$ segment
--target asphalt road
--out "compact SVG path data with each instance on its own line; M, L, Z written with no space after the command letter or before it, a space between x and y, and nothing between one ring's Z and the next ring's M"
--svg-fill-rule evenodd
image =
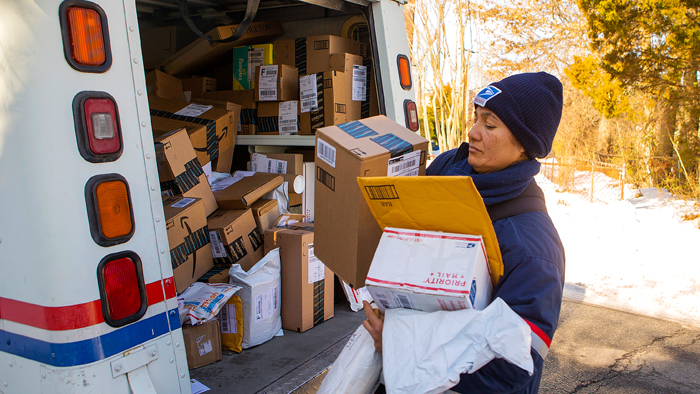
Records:
M618 311L611 309L564 300L558 328L545 363L540 393L588 394L593 393L630 394L647 393L700 393L700 328Z

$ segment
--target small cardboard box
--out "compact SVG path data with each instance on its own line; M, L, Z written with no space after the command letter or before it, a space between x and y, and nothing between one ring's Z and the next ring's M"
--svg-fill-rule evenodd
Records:
M334 53L348 53L365 57L366 53L365 45L359 42L336 36L327 35L274 41L274 64L283 64L298 67L301 75L322 72L330 70L330 55Z
M260 199L253 203L251 207L257 228L259 234L264 234L266 230L274 227L280 216L277 200L271 199Z
M142 29L140 33L142 52L145 70L151 70L156 68L164 61L194 41L199 37L187 27L173 26L166 27L162 27Z
M299 77L297 68L286 65L269 65L259 67L259 71L255 75L255 100L259 102L262 101L290 101L299 99Z
M287 174L303 175L303 154L285 153L267 153L266 156L270 159L281 160L286 162Z
M153 117L159 117L173 120L177 120L198 125L205 126L206 134L206 153L210 160L204 161L200 160L201 164L203 165L217 158L220 151L224 151L234 146L235 139L234 134L237 128L237 124L234 124L234 113L225 109L218 108L211 106L194 103L190 104L149 96L150 113L151 113L153 123ZM197 151L203 148L193 141L193 145Z
M301 214L294 214L290 213L288 214L282 214L277 221L273 227L286 228L289 224L300 223L305 223L305 216Z
M261 135L294 135L299 134L299 108L297 99L291 101L269 102L258 102L256 125L256 134Z
M205 214L209 215L217 209L217 204L208 181L201 166L185 129L175 131L156 136L154 138L156 155L162 192L168 190L174 195L201 199L205 210Z
M347 121L357 120L361 119L362 102L368 100L366 92L369 81L369 76L366 68L363 64L364 59L360 56L347 53L330 54L330 69L336 71L342 72L345 76L345 92L346 96L344 101L347 107L346 116Z
M182 81L183 91L191 91L191 98L201 98L203 92L209 92L216 91L217 87L217 80L213 78L205 77L196 77L194 76L189 78L183 78Z
M166 226L175 283L177 293L181 293L188 287L213 267L213 260L207 227L207 221L202 200L193 198L179 197L163 197L163 204Z
M302 38L279 40L273 41L273 64L286 65L298 68L300 75L307 74L306 67L306 37L300 37Z
M244 270L248 270L263 257L263 241L262 236L258 231L251 209L245 210L218 210L207 219L214 263L218 266L229 267L233 264L240 264Z
M233 139L233 147L224 150L220 150L219 157L215 159L212 165L212 169L217 172L224 173L230 173L233 159L236 138L239 133L238 129L240 128L241 105L231 102L199 98L193 100L193 102L201 104L210 105L218 108L225 109L233 113L233 121L232 125L240 125L237 127L230 127L229 130L231 132Z
M387 227L384 231L374 256L366 281L366 286L381 310L396 308L404 308L432 312L441 310L450 311L464 309L483 310L491 301L493 289L485 247L481 236L466 235L429 231L399 229Z
M207 99L223 101L234 103L241 105L240 120L241 129L239 134L248 135L255 135L255 125L257 118L257 103L255 100L255 92L252 88L248 90L234 90L211 92L205 92L201 95L203 99Z
M328 71L315 74L316 84L316 89L302 91L302 97L316 96L317 110L306 110L306 106L303 99L300 110L301 114L300 117L301 135L310 135L315 134L318 128L344 123L348 121L347 114L347 104L346 81L344 73L336 71Z
M183 334L189 369L195 369L221 360L222 355L220 325L219 320L215 319L202 324L194 326L188 325L183 326L182 330Z
M220 208L225 209L247 209L252 204L259 199L282 184L283 178L278 174L260 173L253 173L249 177L247 172L237 171L233 177L221 180L212 185L212 190ZM246 174L241 179L240 174Z
M334 287L333 273L314 255L314 239L313 224L301 223L291 228L274 228L265 232L265 252L280 247L282 286L282 327L291 331L303 332L333 317L334 313Z
M178 78L157 70L154 70L146 74L146 82L148 95L177 101L184 102L183 82Z
M206 126L174 119L166 118L155 116L151 116L152 131L156 137L159 135L182 129L186 130L199 162L203 167L212 161L207 153L207 131Z
M317 133L314 217L317 230L316 245L316 254L323 261L342 279L356 288L363 287L374 252L381 236L381 230L364 199L357 182L357 177L413 175L424 175L428 144L427 140L384 116L380 116L319 129Z
M212 65L217 61L228 53L233 47L238 46L252 44L258 42L266 37L272 37L283 33L281 25L278 21L262 21L251 23L243 37L239 40L228 43L218 43L211 46L205 38L199 38L176 53L162 63L164 71L172 75L192 74ZM238 25L228 25L214 28L205 34L216 40L226 39L232 36L236 31Z
M250 45L237 47L233 48L233 90L239 90L254 89L255 85L254 81L257 67L265 65L271 65L273 61L273 44L259 44L257 45Z

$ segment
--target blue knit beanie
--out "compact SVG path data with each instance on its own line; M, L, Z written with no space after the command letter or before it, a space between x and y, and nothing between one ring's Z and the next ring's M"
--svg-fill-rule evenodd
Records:
M520 143L531 158L543 158L549 153L562 115L563 97L563 88L561 83L555 76L543 72L512 75L490 85L477 94L474 100L475 104L491 110L501 119Z

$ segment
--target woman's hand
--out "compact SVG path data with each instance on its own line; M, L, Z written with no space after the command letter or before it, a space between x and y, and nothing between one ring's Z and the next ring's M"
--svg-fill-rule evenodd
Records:
M382 353L382 338L383 322L384 316L377 310L373 309L367 301L363 301L363 306L367 319L363 321L363 325L370 334L374 340L375 348L377 352Z

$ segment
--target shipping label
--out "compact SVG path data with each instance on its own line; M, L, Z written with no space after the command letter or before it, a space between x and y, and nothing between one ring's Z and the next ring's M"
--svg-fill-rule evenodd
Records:
M278 96L277 91L278 69L278 65L270 65L266 66L260 66L260 73L258 90L260 101L276 101Z
M171 205L172 207L177 208L183 208L189 205L195 201L197 200L190 198L182 198L181 200Z
M263 65L264 53L264 48L251 48L248 52L248 72L247 77L249 82L254 81L255 77L255 73L258 67Z
M365 101L366 99L367 71L367 67L365 66L353 65L352 101Z
M197 340L196 341L198 350L200 356L203 356L213 351L213 347L211 341L212 340L205 341L207 342L204 341L205 335L203 335L195 339Z
M421 150L417 150L406 154L389 159L388 163L387 176L417 176L419 172Z
M318 143L317 146L317 155L320 159L328 164L334 168L335 168L336 164L336 148L335 148L321 139L317 138Z
M193 103L175 113L175 115L185 116L190 117L197 117L203 114L214 107L211 105L205 105Z
M325 265L315 256L314 251L314 243L308 245L308 285L319 281L325 279Z
M264 292L256 296L255 301L255 323L258 323L268 318L280 308L280 301L279 286L275 286L275 287Z
M299 133L298 126L297 118L298 108L298 101L288 101L284 102L280 102L279 107L279 114L278 118L279 128L279 135L295 135Z
M237 332L236 310L234 304L225 304L221 310L219 316L221 327L221 334L236 334Z
M218 231L209 231L210 236L210 240L212 252L214 258L225 258L227 254L222 240Z
M312 75L303 76L299 78L300 84L301 113L304 113L318 110L318 93L316 75L312 73Z

